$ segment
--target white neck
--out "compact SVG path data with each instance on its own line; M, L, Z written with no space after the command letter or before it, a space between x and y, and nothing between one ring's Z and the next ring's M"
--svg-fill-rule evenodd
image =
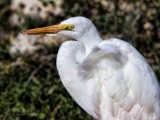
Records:
M100 37L98 32L96 28L93 26L93 27L89 29L85 34L84 32L84 36L79 40L78 41L82 42L86 49L87 54L91 49L97 45L102 41L101 37Z
M92 28L91 28L85 33L84 34L82 38L77 41L79 41L83 43L86 48L92 48L97 45L102 41L101 37L100 37L98 32L96 28L95 27L94 25Z

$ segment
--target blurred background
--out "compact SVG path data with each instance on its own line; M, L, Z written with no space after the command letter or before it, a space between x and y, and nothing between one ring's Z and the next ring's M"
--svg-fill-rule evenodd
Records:
M77 120L91 120L92 118L88 115L74 102L61 83L56 68L56 57L59 46L64 40L63 38L59 38L43 36L25 36L19 33L20 31L32 28L45 26L59 23L63 20L75 16L85 16L93 21L103 39L114 37L120 38L130 43L137 48L148 61L155 72L160 81L160 0L143 0L139 1L119 0L94 0L90 1L86 0L16 0L0 0L0 119L3 120Z

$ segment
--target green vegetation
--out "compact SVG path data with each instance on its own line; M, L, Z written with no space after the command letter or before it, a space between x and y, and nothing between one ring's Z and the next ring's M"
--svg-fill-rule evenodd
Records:
M129 2L124 0L118 0L102 2L99 0L88 1L86 0L74 0L68 1L64 0L63 6L64 10L64 15L59 16L59 15L56 16L51 14L48 19L43 20L39 18L33 17L28 16L23 14L18 11L13 11L9 8L11 3L11 0L1 0L0 3L0 119L5 120L77 120L89 120L93 119L79 107L72 99L63 86L59 78L56 68L56 54L58 50L59 46L42 44L43 48L39 49L33 54L18 55L14 56L9 53L11 43L21 30L31 28L44 26L54 24L59 22L67 18L74 16L84 16L92 20L95 25L103 38L116 37L124 39L132 44L141 52L151 65L160 81L160 9L160 2L156 1L157 0L152 1L150 0ZM24 23L19 26L13 26L9 20L10 16L14 13L19 15L25 19ZM44 5L51 4L54 6L53 2L49 3L42 0Z

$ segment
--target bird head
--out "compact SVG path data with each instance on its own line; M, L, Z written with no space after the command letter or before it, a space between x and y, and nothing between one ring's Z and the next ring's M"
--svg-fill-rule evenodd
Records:
M97 30L93 24L92 21L84 17L74 17L70 18L61 22L60 24L44 27L32 29L21 32L28 35L43 34L45 34L50 36L55 35L53 36L58 35L67 36L67 37L80 41L85 38L89 37L91 34L92 36L98 33Z

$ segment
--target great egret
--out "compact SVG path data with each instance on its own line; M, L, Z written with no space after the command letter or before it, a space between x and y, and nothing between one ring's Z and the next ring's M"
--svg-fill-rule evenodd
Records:
M160 89L157 78L148 63L143 57L133 46L126 42L119 39L114 38L103 41L100 37L98 33L96 28L90 20L84 17L74 17L66 20L57 25L27 30L22 33L27 34L54 34L58 35L67 36L77 41L68 41L63 43L60 48L58 52L57 61L57 68L62 82L67 90L75 101L89 114L94 118L100 120L160 120Z

